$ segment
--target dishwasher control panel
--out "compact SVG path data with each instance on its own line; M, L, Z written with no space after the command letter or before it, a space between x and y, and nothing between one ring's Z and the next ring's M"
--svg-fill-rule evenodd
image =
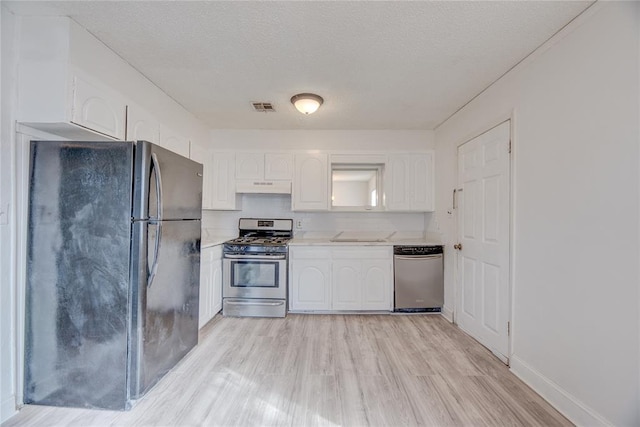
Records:
M432 245L430 246L394 246L394 255L403 255L407 256L416 255L428 255L443 254L443 246L439 245Z

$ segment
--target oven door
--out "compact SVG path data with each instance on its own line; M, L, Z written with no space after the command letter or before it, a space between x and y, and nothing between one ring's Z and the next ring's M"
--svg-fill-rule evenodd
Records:
M234 255L226 254L223 260L223 298L244 298L286 299L287 285L287 264L286 255Z

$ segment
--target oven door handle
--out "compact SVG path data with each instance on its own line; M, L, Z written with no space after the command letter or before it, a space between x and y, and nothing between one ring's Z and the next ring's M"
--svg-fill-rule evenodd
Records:
M245 306L279 306L284 304L284 301L270 302L265 302L243 301L238 301L228 300L227 299L226 304L230 305Z
M286 254L278 255L248 255L244 254L242 255L224 254L224 258L229 259L253 260L286 260Z

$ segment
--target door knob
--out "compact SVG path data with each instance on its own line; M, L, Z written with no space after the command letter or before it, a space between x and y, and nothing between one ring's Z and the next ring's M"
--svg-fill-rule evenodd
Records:
M454 246L453 246L455 250L462 250L462 244L460 243L458 244L454 244Z

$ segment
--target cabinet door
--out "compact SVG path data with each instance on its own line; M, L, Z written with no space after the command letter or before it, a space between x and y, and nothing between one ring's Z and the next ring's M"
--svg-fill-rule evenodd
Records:
M261 181L264 179L265 169L265 158L263 153L236 153L236 161L235 178L239 180L254 180Z
M299 154L295 156L295 178L293 182L292 210L328 210L329 205L328 188L328 156L325 154Z
M210 312L211 313L212 282L211 269L212 264L211 261L211 248L206 248L201 251L200 270L201 268L200 283L199 308L199 320L198 324L201 329L211 318Z
M385 183L386 199L386 208L390 211L407 211L426 212L434 210L434 170L433 153L412 153L414 154L391 155L389 159Z
M226 152L214 152L212 155L213 182L212 197L212 209L225 210L233 210L240 209L240 203L235 191L235 154Z
M74 76L74 82L73 99L71 121L76 124L90 129L120 140L125 140L125 132L126 102L119 94L105 87L100 87L89 82L80 77Z
M292 154L285 154L267 153L265 156L265 163L264 176L265 180L292 180L294 172L294 162Z
M410 210L411 204L409 198L409 193L408 191L410 184L411 155L393 155L389 157L385 186L386 198L385 196L387 210L396 211L406 211Z
M330 260L315 260L299 259L292 262L290 294L290 310L331 310L330 295Z
M365 310L392 310L391 300L391 296L393 289L393 285L391 277L392 263L391 258L384 260L364 260L362 263L362 304L361 308Z
M411 210L420 211L434 211L434 178L434 165L432 152L431 153L412 156L412 163L411 167L412 175L410 190L410 200Z
M356 260L334 260L332 264L332 309L337 310L358 310L362 309L361 281L360 278L360 262Z
M213 209L213 200L214 172L212 155L211 151L196 144L190 142L190 159L200 163L203 165L203 175L202 198L202 209Z
M212 274L212 295L211 302L212 300L211 317L215 316L222 308L222 245L213 247Z
M158 144L160 131L158 122L150 113L138 106L130 103L127 109L127 123L126 140L131 141L136 141L143 140Z

